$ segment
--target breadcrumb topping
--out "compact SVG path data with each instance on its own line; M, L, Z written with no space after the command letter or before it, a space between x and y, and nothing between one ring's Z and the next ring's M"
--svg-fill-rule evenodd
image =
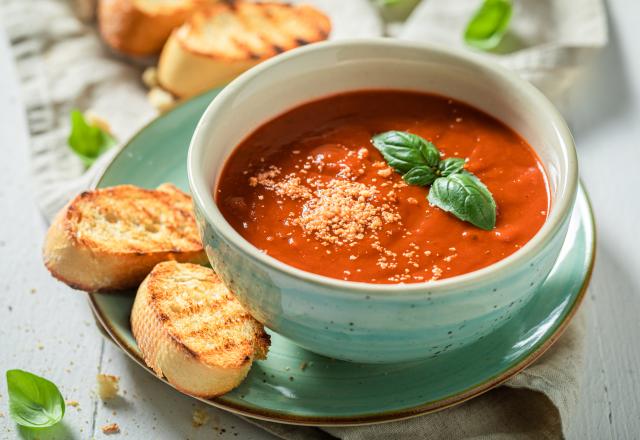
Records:
M378 190L371 186L352 181L332 179L325 186L316 190L313 196L305 204L301 215L293 222L303 228L306 233L310 234L323 243L342 245L363 239L366 233L379 231L384 225L400 221L400 216L395 208L388 204L377 205L373 202L379 194Z
M254 186L260 185L280 196L293 200L302 199L306 200L299 215L291 219L291 224L300 226L306 234L314 237L324 245L334 244L339 245L348 244L363 239L365 235L380 231L384 226L402 220L392 201L393 194L384 196L373 186L349 180L351 176L350 168L344 167L337 175L343 178L333 178L326 182L316 179L303 180L291 173L276 181L281 172L279 168L272 166L267 170L249 178L249 185ZM314 162L321 169L323 165L318 158L314 158Z

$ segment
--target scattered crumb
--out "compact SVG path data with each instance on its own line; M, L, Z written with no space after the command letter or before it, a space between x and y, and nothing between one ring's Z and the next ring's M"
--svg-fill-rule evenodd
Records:
M368 150L365 148L363 147L358 150L357 155L358 158L361 159L367 158L369 154Z
M192 416L192 425L195 427L200 427L206 424L209 420L209 415L207 411L203 409L199 408L196 408L193 413Z
M31 294L33 294L37 293L37 289L35 288L31 288L30 291Z
M107 121L90 110L88 110L84 115L86 120L89 125L95 126L99 128L108 134L112 134L110 125Z
M115 434L120 433L120 428L118 424L116 423L113 423L102 426L101 429L104 434Z
M300 365L300 369L301 371L305 371L307 367L309 367L312 363L312 361L303 361Z
M418 204L418 200L413 197L408 197L407 200L408 203L414 205Z
M153 65L143 71L142 78L142 82L150 89L151 89L159 85L157 75L157 69Z
M378 175L384 177L389 177L393 172L393 170L389 167L378 170L377 173Z
M38 350L42 350L44 349L44 345L40 342L38 342L36 346Z
M73 407L77 407L79 406L79 402L75 400L68 400L64 403L66 403L66 405Z
M117 396L119 389L119 382L120 378L118 376L103 374L97 374L98 390L98 394L102 400L107 400L115 398Z
M457 254L452 254L450 255L449 255L443 258L444 261L449 263L449 262L453 261L451 260L457 256Z
M158 87L153 87L147 94L147 98L151 105L158 110L161 114L169 110L174 107L177 101L170 93Z

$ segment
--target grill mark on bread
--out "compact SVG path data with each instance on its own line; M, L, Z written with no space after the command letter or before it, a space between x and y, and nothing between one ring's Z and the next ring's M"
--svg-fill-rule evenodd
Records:
M200 9L175 33L180 45L188 51L202 56L221 59L254 60L265 59L283 51L325 39L330 34L331 24L327 17L319 11L309 5L292 5L284 3L259 2L261 3L241 2L232 6L223 1ZM227 46L232 50L227 53L222 49L210 44L203 30L207 23L213 23L215 16L224 14L232 15L225 30L222 24L216 28L218 32L235 32L239 29L239 34L230 36L233 45ZM265 43L258 51L237 38L259 38ZM274 40L288 41L285 45L276 43ZM306 35L298 35L302 31ZM260 23L259 27L253 24ZM235 56L230 52L236 52Z
M155 267L145 283L149 292L150 304L159 320L163 322L168 336L190 356L203 362L209 362L218 354L223 354L233 350L239 352L226 360L236 367L244 365L254 357L263 357L270 342L270 338L256 321L240 305L235 298L224 286L211 269L195 265L166 262ZM174 309L172 305L183 300L186 292L191 289L191 301L195 296L196 283L207 303L189 303ZM237 332L253 332L253 343L246 341L237 341L234 337ZM222 319L207 320L207 310L217 312L222 315ZM204 326L190 329L183 324L197 322ZM200 339L206 339L211 337L220 339L211 343L201 343ZM188 281L184 281L183 276L186 272Z
M190 197L175 188L174 192L143 189L128 185L83 193L79 200L74 201L69 207L69 215L76 215L76 235L82 229L86 229L84 222L88 221L97 223L104 220L108 222L108 216L118 219L114 222L126 229L116 233L129 233L139 244L131 242L121 247L121 251L142 255L158 250L157 245L165 252L181 252L202 249L193 214L178 204L192 203ZM86 246L107 246L119 243L113 240L111 231L105 231L105 238L98 239L94 230L91 235L83 234L76 238ZM147 230L148 224L164 230L175 237L163 237L156 240L151 236L157 236L160 230L154 233ZM88 206L84 209L91 217L82 214L83 203L96 203L96 206ZM160 212L164 214L166 222L159 218ZM138 228L137 232L129 228ZM183 242L179 246L176 241Z

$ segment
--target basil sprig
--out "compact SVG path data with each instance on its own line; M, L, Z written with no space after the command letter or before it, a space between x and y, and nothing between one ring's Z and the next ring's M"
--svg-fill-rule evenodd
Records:
M485 185L474 175L464 169L465 159L452 157L440 160L440 152L434 144L414 134L398 131L390 131L374 135L371 141L392 168L403 175L403 179L409 184L419 186L431 186L428 196L429 203L481 229L490 230L495 227L496 217L496 205L492 195Z
M63 418L65 411L65 402L56 385L46 379L23 370L15 369L6 371L7 384L9 397L9 410L11 418L19 425L30 428L43 428L55 425Z
M465 29L464 38L466 43L471 46L485 51L494 49L499 45L507 31L512 15L512 0L485 0L478 10L477 10Z
M70 115L71 123L71 131L68 140L68 144L71 149L82 161L86 168L91 166L99 156L112 147L116 145L116 141L110 133L103 128L97 125L92 123L78 110L73 110Z

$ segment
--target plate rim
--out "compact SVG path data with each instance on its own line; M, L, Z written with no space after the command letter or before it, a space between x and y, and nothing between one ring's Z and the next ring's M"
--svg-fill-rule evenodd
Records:
M597 251L597 232L592 204L588 193L580 179L577 191L584 196L591 228L588 267L578 293L566 314L555 330L551 333L529 354L500 373L487 379L481 383L448 397L409 408L387 411L365 416L330 417L300 416L259 408L244 406L226 401L219 397L205 399L185 393L177 389L165 379L157 376L128 344L117 336L117 332L111 326L97 304L93 293L87 294L89 304L103 335L107 337L139 365L160 380L179 392L207 404L238 415L260 420L302 426L322 426L329 427L369 425L408 419L446 409L461 404L502 384L529 366L542 356L559 338L564 332L582 304L592 277ZM154 118L131 136L95 176L89 188L95 189L118 158L135 140L140 134L178 110L184 108L206 95L214 94L221 89L214 89L196 96L178 105L169 111Z

